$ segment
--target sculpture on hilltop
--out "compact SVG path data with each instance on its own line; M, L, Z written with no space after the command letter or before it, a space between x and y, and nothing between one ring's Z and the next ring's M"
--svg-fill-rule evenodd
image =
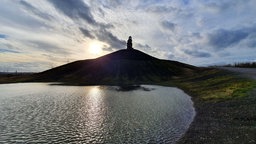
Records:
M129 38L127 42L127 50L132 50L133 49L132 44L132 37L130 35Z

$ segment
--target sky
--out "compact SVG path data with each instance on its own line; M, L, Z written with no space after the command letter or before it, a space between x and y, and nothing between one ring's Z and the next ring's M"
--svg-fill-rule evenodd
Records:
M238 62L256 61L256 0L0 0L0 72L40 72L73 61L95 58L118 50L126 48L126 42L129 36L132 36L134 48L147 53L158 58L178 61L198 66L205 66Z

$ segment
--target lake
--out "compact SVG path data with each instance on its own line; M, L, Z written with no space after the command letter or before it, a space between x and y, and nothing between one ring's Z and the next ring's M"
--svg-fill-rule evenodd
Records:
M181 90L177 88L159 86L143 85L129 88L125 88L116 86L64 86L52 85L45 83L23 83L18 84L0 84L0 143L175 143L187 130L195 115L193 104L190 97Z

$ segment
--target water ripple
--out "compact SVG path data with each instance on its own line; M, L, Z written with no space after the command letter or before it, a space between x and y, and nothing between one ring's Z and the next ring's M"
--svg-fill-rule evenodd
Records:
M0 143L93 143L175 143L187 129L195 114L192 102L189 96L177 88L144 85L143 87L153 91L146 91L143 89L138 89L131 91L115 91L116 87L107 87L93 86L83 87L61 86L52 86L45 84L36 83L32 84L14 84L0 85Z

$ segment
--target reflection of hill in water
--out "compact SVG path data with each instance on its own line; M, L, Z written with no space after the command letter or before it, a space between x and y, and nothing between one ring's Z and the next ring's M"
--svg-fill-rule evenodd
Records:
M131 91L137 90L148 91L156 90L153 88L149 88L144 86L138 85L123 85L121 86L116 86L108 87L110 86L104 87L106 86L101 86L102 89L106 89L107 88L108 90L119 91L124 91L122 92Z

